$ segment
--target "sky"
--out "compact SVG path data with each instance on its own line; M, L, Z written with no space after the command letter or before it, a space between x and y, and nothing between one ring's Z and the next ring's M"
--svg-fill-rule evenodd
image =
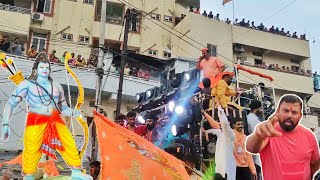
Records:
M318 19L320 16L320 0L235 0L222 6L222 0L200 0L201 13L205 9L207 12L212 11L215 16L218 12L220 14L220 18L224 19L228 18L232 20L233 14L233 2L234 4L235 18L241 19L244 18L247 20L254 21L256 26L265 21L263 24L267 27L271 27L273 24L275 27L284 28L291 33L296 32L299 37L302 34L306 34L306 38L310 40L309 42L311 55L312 71L320 72L320 22ZM292 2L293 3L277 14L268 20L266 22L265 20ZM313 44L313 36L315 41Z

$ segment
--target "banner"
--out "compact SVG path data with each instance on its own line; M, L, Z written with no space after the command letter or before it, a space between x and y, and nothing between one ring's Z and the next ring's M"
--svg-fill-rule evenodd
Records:
M184 166L184 163L166 152L157 147L142 137L127 129L115 123L106 117L94 111L94 119L96 126L101 159L101 179L130 179L143 180L164 179L185 180L189 178Z

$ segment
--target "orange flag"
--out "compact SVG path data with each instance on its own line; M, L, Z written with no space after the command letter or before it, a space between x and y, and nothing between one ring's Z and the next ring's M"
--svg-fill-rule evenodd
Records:
M223 3L224 6L226 3L233 1L231 0L223 0L222 4Z
M13 159L2 163L0 161L0 167L2 167L4 165L12 165L17 164L22 165L22 154L19 155Z
M59 176L60 175L57 169L54 161L53 160L49 160L44 162L39 162L38 167L39 168L43 168L44 171L48 176L49 177ZM22 166L22 154L19 155L13 159L2 163L0 163L0 168L4 165L11 165L20 164L18 165Z
M127 129L115 123L106 117L94 111L94 119L97 130L97 134L100 151L102 169L101 170L101 179L134 179L141 180L164 179L185 180L189 178L184 166L184 163L166 152L157 147L142 137Z

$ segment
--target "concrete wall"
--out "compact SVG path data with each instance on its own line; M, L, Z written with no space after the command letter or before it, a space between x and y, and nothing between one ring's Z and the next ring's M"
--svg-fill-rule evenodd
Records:
M222 46L218 46L224 43L230 41L231 33L231 25L226 24L226 23L207 18L193 13L188 13L186 17L174 28L182 33L189 32L181 38L179 38L172 36L173 44L176 44L173 49L173 53L175 57L179 56L186 57L199 57L201 54L201 49L208 46L206 44L211 44L217 46L217 50L218 56L224 63L228 65L232 65L233 57L232 43L230 42Z
M291 68L292 65L298 66L306 71L307 70L312 70L311 63L311 59L300 60L298 64L291 62L291 59L295 59L296 56L291 55L289 54L271 51L263 54L262 57L260 57L253 55L253 52L258 50L258 48L255 48L245 47L245 52L236 56L244 57L244 59L254 65L254 60L262 58L263 62L265 62L268 67L271 64L279 64L277 65L281 68L283 66Z
M247 28L238 26L233 26L233 39L235 43L243 44L245 45L262 48L271 50L300 56L305 57L310 57L309 42L309 41L302 40L298 39L266 32L257 30L251 30Z
M30 24L31 18L30 19L30 14L25 14L14 12L0 10L0 14L1 20L5 22L5 24L1 25L0 28L0 32L5 32L9 33L22 35L27 36L29 35Z
M310 94L310 95L314 93L313 86L313 79L310 77L288 73L270 70L260 68L244 66L247 68L254 71L264 74L272 76L274 79L275 88L281 90L282 90L301 93ZM246 72L240 71L239 76L239 81L241 81L245 83L249 83L256 84L260 82L264 82L266 85L270 85L271 87L271 83L267 80L258 76L250 74Z

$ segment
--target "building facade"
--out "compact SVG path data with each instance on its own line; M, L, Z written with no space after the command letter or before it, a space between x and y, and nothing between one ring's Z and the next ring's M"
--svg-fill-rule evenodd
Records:
M105 47L120 52L122 47L124 14L127 8L133 8L141 12L137 19L136 30L131 26L128 41L128 51L165 60L173 58L184 60L176 63L176 72L186 71L193 67L201 53L200 48L209 47L211 54L219 57L231 69L238 62L247 68L272 76L274 80L272 83L265 79L240 71L238 75L240 86L246 89L252 88L255 83L263 82L268 87L274 87L276 100L280 98L283 94L290 93L298 94L306 104L305 109L308 113L305 117L303 123L309 127L318 127L318 113L320 113L319 97L314 92L312 77L306 74L302 74L289 71L281 71L275 68L262 68L262 64L298 70L311 71L310 49L308 41L279 35L229 24L225 22L207 18L195 13L189 13L188 6L199 7L201 1L195 0L107 0L107 6L105 40ZM46 52L57 51L56 55L59 59L65 51L72 52L86 59L92 54L96 54L99 40L99 35L101 4L101 0L12 0L11 4L0 4L0 18L3 23L0 26L0 36L9 36L9 41L13 42L18 37L24 44L25 52L33 45L39 53L44 48ZM124 84L124 93L122 112L127 112L135 103L135 94L160 85L159 79L146 80L125 75ZM115 108L119 77L116 73L108 71L109 67L105 67L107 74L103 80L103 108L107 113L112 119ZM84 114L91 116L95 98L95 69L81 68L73 68L83 83L85 90ZM76 97L77 91L76 84L71 80L67 83L65 73L61 73L62 65L53 64L53 77L65 87L65 95L69 94L66 87L71 86L70 93L72 97ZM15 86L8 81L3 81L9 86L1 86L0 110L2 112L7 99ZM25 73L29 73L33 62L28 58L13 56ZM21 135L23 131L23 124L20 125L13 134L12 142L19 142L22 148ZM24 119L25 113L23 103L18 111L17 119ZM109 65L108 59L114 59L114 54L110 53L105 56L105 64ZM6 149L16 149L15 145L8 143ZM1 79L6 79L5 73L0 73ZM81 134L81 128L75 131Z
M77 56L78 54L87 59L91 53L96 53L92 47L98 46L99 38L99 32L101 13L101 0L12 0L11 4L0 4L0 14L3 23L0 28L0 34L3 36L8 36L11 41L18 37L24 43L26 50L35 45L38 52L44 49L49 53L55 49L59 58L65 51L74 52ZM172 0L150 0L146 1L142 0L107 0L107 6L105 40L105 46L115 50L120 50L122 45L123 33L124 16L126 8L134 8L142 13L137 18L136 30L130 27L128 50L141 54L153 56L165 59L171 58L171 39L170 35L171 29L180 19L182 14L186 14L188 11L187 6L192 5L199 8L200 0L182 0L178 1ZM162 27L155 25L160 23Z

